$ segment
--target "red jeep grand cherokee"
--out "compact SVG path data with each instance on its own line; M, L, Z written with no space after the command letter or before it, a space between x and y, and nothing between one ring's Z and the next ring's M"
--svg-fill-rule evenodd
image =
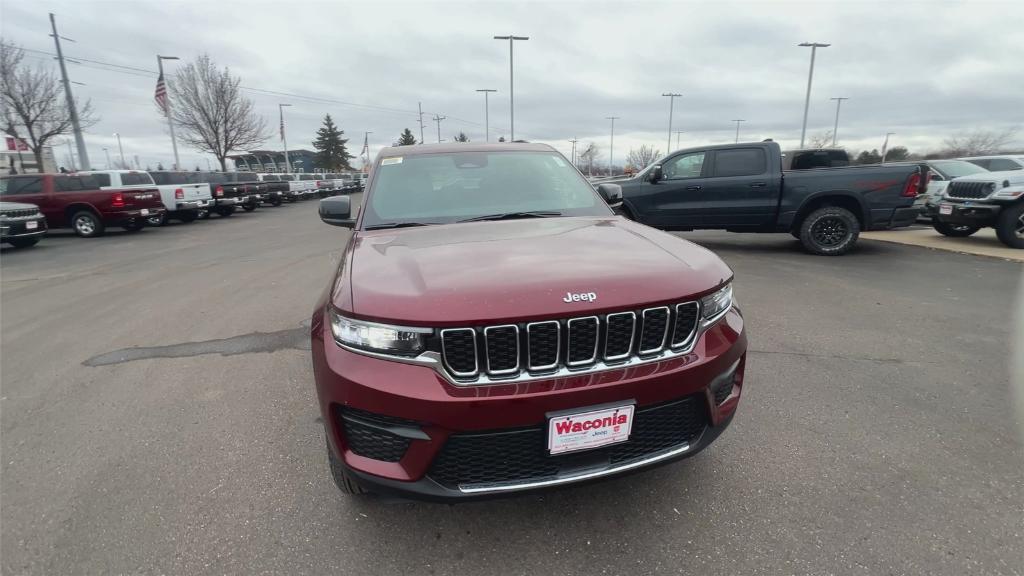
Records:
M549 146L536 144L456 144L393 147L379 154L369 179L361 213L354 215L346 195L321 200L320 215L326 223L355 229L337 270L313 314L311 328L313 370L326 431L330 468L337 486L345 493L382 492L432 499L463 499L535 489L614 475L693 455L713 441L729 424L742 392L746 345L743 320L732 299L732 272L716 255L689 242L615 215L609 207L622 200L617 184L590 185L565 158Z

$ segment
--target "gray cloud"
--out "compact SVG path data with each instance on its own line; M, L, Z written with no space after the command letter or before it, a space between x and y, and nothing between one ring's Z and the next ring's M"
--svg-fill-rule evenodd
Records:
M474 89L498 88L491 98L492 136L508 135L508 45L490 38L496 34L528 34L532 39L516 44L516 137L549 142L568 153L570 137L595 141L607 151L609 114L623 117L616 124L616 158L641 143L666 148L668 104L661 92L678 91L674 126L684 132L681 146L732 140L732 118L745 118L742 139L774 138L789 146L799 140L809 50L795 46L802 41L828 41L834 46L818 51L808 130L811 135L832 128L834 108L830 96L846 96L840 124L840 142L854 149L879 147L885 132L897 132L893 143L919 150L935 149L952 133L980 127L1003 128L1024 125L1024 76L1020 72L1024 30L1007 24L1024 17L1024 5L1009 2L982 6L968 3L605 3L479 2L469 3L157 2L39 1L30 3L3 1L2 37L41 52L53 52L46 12L56 12L61 33L78 41L65 47L68 55L154 71L157 52L191 58L204 51L239 75L244 86L307 96L299 98L249 92L272 132L266 147L277 147L277 102L294 104L286 112L290 147L308 147L324 114L329 112L347 133L353 153L359 153L364 131L371 131L371 151L391 143L406 126L418 134L417 101L423 101L426 140L437 140L433 112L448 116L441 126L444 139L464 130L474 140L483 140L483 98ZM91 98L103 119L87 136L93 163L103 164L103 146L117 154L113 132L121 132L127 156L139 155L143 164L171 163L169 138L151 100L156 74L119 70L84 62L70 67L78 98ZM183 149L183 165L205 165L207 156ZM50 56L33 52L31 60L53 65Z

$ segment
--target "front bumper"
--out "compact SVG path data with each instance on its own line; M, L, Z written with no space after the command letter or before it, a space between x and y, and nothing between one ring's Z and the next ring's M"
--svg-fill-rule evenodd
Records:
M10 238L29 238L41 236L47 233L47 226L45 218L41 215L30 217L6 218L0 219L0 240L5 241ZM30 222L34 223L35 228L29 228Z
M1003 205L996 204L980 203L971 201L963 202L953 202L943 199L938 208L935 217L938 221L953 224L968 225L984 227L994 225ZM943 214L942 210L950 210L951 214Z
M321 311L311 326L314 374L330 450L358 481L373 490L429 499L462 500L527 491L622 474L691 456L710 444L726 427L736 409L743 386L746 344L742 317L735 308L702 335L691 353L640 365L525 382L455 387L431 368L373 358L337 347ZM636 457L625 458L611 449L642 441L635 434L625 443L557 456L548 456L544 442L549 413L627 402L636 402L638 427L644 413L685 402L691 411L687 435L651 450L629 452ZM442 461L451 461L444 448L450 443L495 436L497 441L516 440L515 450L546 470L543 474L522 476L523 472L513 470L509 479L477 475L463 479L452 476L451 465L441 472ZM346 433L347 413L370 414L371 427L381 425L404 438L395 457L369 458ZM728 390L722 388L722 375L730 375ZM472 469L474 462L468 461L463 464Z
M213 206L237 206L249 202L249 197L248 196L244 197L227 197L215 198L213 202Z

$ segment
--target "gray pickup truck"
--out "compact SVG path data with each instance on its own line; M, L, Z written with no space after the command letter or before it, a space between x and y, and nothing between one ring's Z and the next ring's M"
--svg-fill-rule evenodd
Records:
M841 255L853 248L862 230L879 230L908 226L914 222L918 212L913 201L927 188L928 170L926 165L874 165L794 170L784 170L780 148L774 141L701 147L676 151L630 178L601 181L621 185L623 200L621 213L627 217L653 227L670 230L722 229L735 232L787 232L799 239L807 251L820 255Z

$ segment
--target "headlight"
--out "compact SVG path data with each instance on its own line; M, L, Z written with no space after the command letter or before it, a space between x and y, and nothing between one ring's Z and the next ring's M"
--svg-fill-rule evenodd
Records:
M390 354L405 355L415 355L425 349L425 337L432 333L432 329L426 328L395 326L346 318L331 310L331 325L334 338L338 343L362 349Z
M734 302L731 282L719 290L701 299L701 309L702 317L707 323L716 320L725 314L732 306Z

